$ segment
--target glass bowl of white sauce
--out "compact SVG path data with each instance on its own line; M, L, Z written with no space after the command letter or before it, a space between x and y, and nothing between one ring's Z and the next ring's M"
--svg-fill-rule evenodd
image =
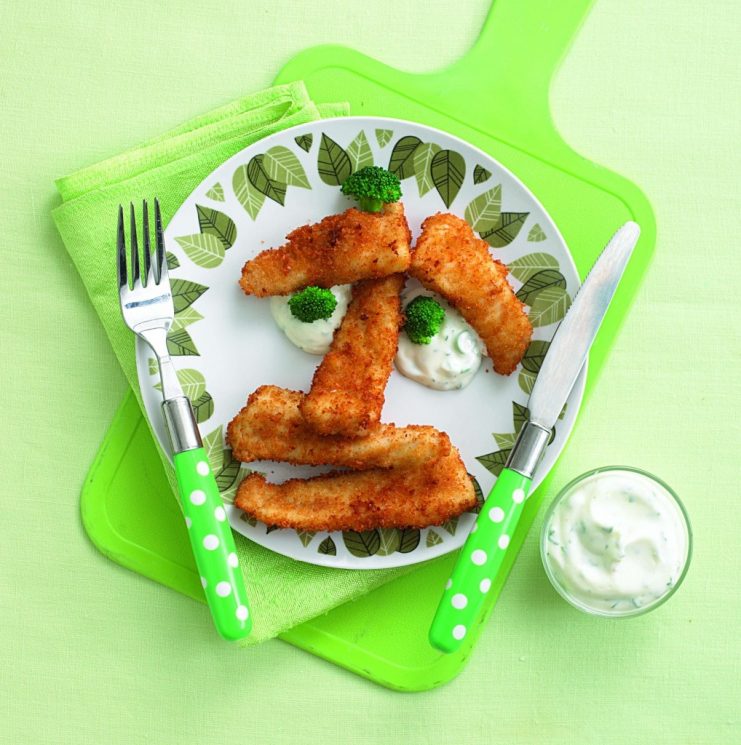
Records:
M684 506L670 487L655 476L636 468L612 466L595 469L574 479L555 497L546 514L540 540L541 556L547 576L558 593L574 607L589 614L610 617L629 617L646 613L664 603L680 586L688 570L692 551L692 536L689 520Z

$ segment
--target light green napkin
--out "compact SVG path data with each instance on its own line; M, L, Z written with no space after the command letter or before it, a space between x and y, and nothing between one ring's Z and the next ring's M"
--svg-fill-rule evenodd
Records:
M56 181L63 203L52 213L66 247L79 272L127 378L141 404L134 355L134 336L121 322L114 268L117 205L155 196L160 200L165 224L191 192L214 168L251 143L284 128L329 116L347 115L347 104L314 105L302 83L294 83L258 92L204 115L120 155L81 170ZM235 535L254 618L254 632L247 644L260 642L363 594L398 575L399 570L357 571L337 570L303 564L274 553ZM175 486L173 470L162 456L171 485Z

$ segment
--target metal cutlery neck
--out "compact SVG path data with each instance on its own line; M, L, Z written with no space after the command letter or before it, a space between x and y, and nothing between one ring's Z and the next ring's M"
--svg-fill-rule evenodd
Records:
M527 421L522 428L506 462L505 467L526 477L532 479L537 468L544 454L551 435L551 430L531 421Z
M184 395L164 400L162 404L163 412L172 448L173 455L202 447L202 442L191 404L188 398Z

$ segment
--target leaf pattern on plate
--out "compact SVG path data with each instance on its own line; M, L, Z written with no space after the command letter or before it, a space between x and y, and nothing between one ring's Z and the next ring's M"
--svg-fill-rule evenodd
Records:
M518 384L521 390L528 395L531 395L536 379L536 375L528 370L524 369L520 371L518 378Z
M232 178L232 186L237 199L252 219L255 220L265 200L265 194L253 186L248 177L248 165L240 165L235 171Z
M501 185L497 185L475 197L467 206L464 214L466 220L473 229L480 233L491 228L496 225L499 220L501 212L501 194L502 190Z
M418 187L419 195L423 196L435 187L432 179L431 168L433 158L441 149L439 145L432 143L420 143L414 152L413 159L413 167Z
M543 253L531 253L509 262L508 267L510 274L523 283L527 282L532 276L540 271L550 269L554 269L558 270L559 265L556 259L549 254Z
M397 551L401 544L401 534L399 530L394 528L378 528L380 544L377 554L383 556L389 555Z
M321 179L326 184L340 186L352 172L352 163L346 151L336 142L327 135L323 133L321 139L317 162L318 173Z
M536 295L547 287L553 287L566 288L566 280L560 271L552 269L546 269L533 274L523 285L517 292L516 295L524 304L531 305Z
M166 257L167 269L170 271L178 268L180 265L179 261L176 255L168 251L167 250Z
M196 398L191 399L191 402L196 420L198 424L205 422L213 415L214 409L214 404L212 396L205 390L201 395Z
M283 207L287 189L287 184L272 179L268 173L264 161L265 155L257 155L250 160L247 166L247 175L249 183L260 193Z
M428 532L426 540L426 545L428 548L443 543L443 537L431 528Z
M297 536L299 540L304 547L308 547L316 533L312 531L296 531Z
M331 537L327 536L319 545L317 551L319 554L335 556L337 552L335 543Z
M353 171L357 171L363 168L374 164L373 155L364 131L361 130L348 147L346 151L352 165Z
M357 557L367 557L377 554L380 548L380 536L377 530L363 531L365 532L346 531L342 533L343 542L350 553Z
M548 238L540 225L536 223L530 230L528 234L527 240L530 242L540 242L544 241Z
M202 438L203 442L203 447L207 457L211 470L215 474L221 470L223 463L223 427L220 425Z
M225 252L224 242L214 234L210 233L199 233L175 238L175 239L185 253L195 264L204 268L214 268L221 264L224 258Z
M391 140L393 136L393 131L389 129L375 129L375 133L377 142L380 148L384 148Z
M400 544L397 550L401 553L409 553L415 550L419 544L421 539L421 533L419 529L413 528L400 529Z
M199 356L199 353L192 338L186 329L178 329L180 330L170 332L167 336L167 348L170 355L175 356Z
M313 141L313 134L309 133L308 134L295 137L294 140L299 147L306 152L310 151Z
M491 172L482 166L477 164L474 169L473 178L474 184L478 184L483 183L488 180L491 176Z
M414 153L416 149L421 143L420 137L412 136L406 136L399 139L394 146L389 161L388 170L395 174L402 180L414 175Z
M453 536L455 535L459 520L459 516L456 516L442 523L441 527Z
M449 208L455 199L463 183L465 177L466 167L465 161L460 154L452 150L440 150L433 158L430 166L432 180L445 205Z
M295 154L285 146L274 146L265 153L263 159L263 165L269 178L273 181L288 185L303 188L312 189L303 167Z
M196 322L203 319L203 317L194 307L190 306L174 316L173 323L171 327L171 331L176 331L191 325Z
M489 472L498 477L503 469L510 453L510 449L504 449L480 456L476 458Z
M533 326L538 327L549 325L557 322L563 319L571 303L571 299L567 292L563 287L549 286L537 293L532 301L530 311L528 315Z
M223 187L220 183L216 182L206 193L206 197L207 197L213 200L221 202L225 201L225 197Z
M147 363L148 367L148 371L150 375L156 375L159 371L157 360L154 358L148 358Z
M233 244L236 238L236 225L228 215L215 209L196 204L196 208L200 229L202 233L214 235L220 240L225 250L228 250Z
M208 287L195 282L182 279L175 279L171 281L171 289L173 297L174 311L177 314L192 305L202 294L208 290Z
M522 365L525 370L537 375L540 370L551 343L552 342L541 340L532 340L522 359Z
M495 248L500 248L505 246L512 242L517 236L529 213L502 212L499 219L495 225L480 234L481 238L487 241L489 245Z

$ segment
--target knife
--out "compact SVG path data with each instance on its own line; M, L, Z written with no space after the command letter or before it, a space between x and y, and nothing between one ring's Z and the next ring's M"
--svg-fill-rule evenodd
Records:
M523 427L504 467L482 508L461 551L438 607L429 632L430 644L442 652L451 653L459 649L465 638L477 624L483 622L486 597L499 572L530 490L534 474L544 453L554 426L579 374L640 234L639 225L628 221L617 231L596 261L577 294L572 305L556 332L531 393L528 406L530 417Z

